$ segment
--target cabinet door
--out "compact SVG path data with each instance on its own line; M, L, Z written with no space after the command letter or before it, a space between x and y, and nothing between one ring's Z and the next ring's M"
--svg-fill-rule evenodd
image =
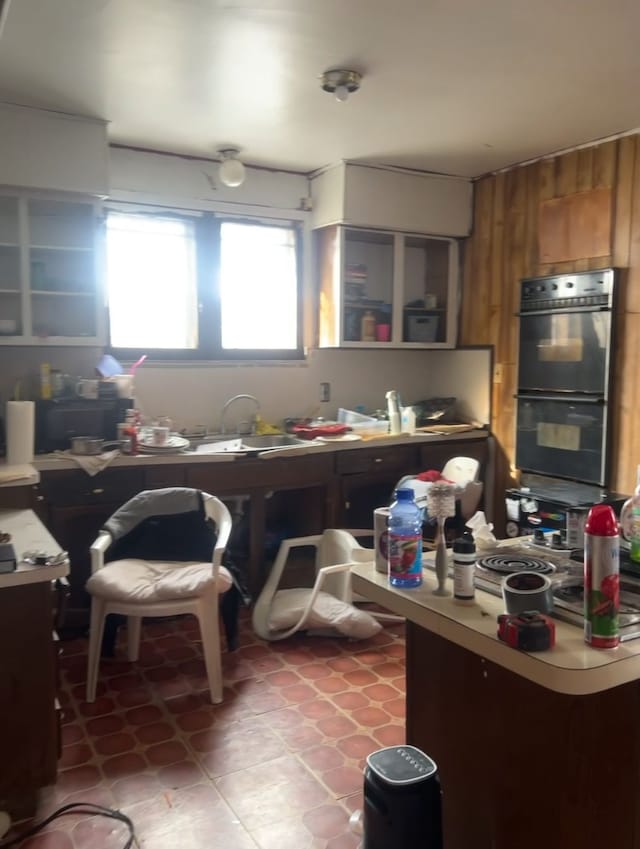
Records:
M336 458L336 470L340 477L340 505L338 513L339 526L350 528L373 528L373 509L382 506L388 506L392 499L394 487L403 476L417 473L419 469L419 458L417 449L411 445L392 448L364 449L339 453Z
M17 197L0 196L0 341L15 343L15 339L24 332L24 314L21 279L22 256L20 242L19 209Z
M343 233L342 296L342 315L343 341L367 344L390 341L393 318L393 288L395 261L395 238L393 234L345 229Z
M417 236L406 236L403 243L402 316L402 342L423 344L455 342L455 325L450 326L449 316L455 316L455 278L457 271L453 266L455 262L455 241L448 239Z
M97 223L95 202L90 199L73 201L34 195L1 195L0 200L0 342L15 344L98 344L102 335L99 276L96 261Z

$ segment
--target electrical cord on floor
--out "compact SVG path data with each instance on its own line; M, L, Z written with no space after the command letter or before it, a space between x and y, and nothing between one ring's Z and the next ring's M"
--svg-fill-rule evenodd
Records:
M122 849L131 849L135 836L133 823L129 817L119 811L91 803L80 802L67 804L58 809L42 821L28 828L20 834L0 841L0 849L8 849L21 843L28 838L39 832L57 818L69 813L77 813L103 816L123 822L129 830L129 835Z

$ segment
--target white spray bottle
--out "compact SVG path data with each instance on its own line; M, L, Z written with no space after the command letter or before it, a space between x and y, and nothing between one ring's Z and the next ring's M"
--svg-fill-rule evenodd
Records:
M400 404L399 393L395 390L386 391L385 399L386 397L389 420L389 434L401 434L401 425Z

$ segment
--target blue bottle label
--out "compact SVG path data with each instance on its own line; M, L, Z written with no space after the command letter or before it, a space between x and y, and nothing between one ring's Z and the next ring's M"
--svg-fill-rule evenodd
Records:
M399 579L406 578L414 578L422 573L422 536L414 533L403 535L390 532L388 541L388 551L389 573L390 577Z

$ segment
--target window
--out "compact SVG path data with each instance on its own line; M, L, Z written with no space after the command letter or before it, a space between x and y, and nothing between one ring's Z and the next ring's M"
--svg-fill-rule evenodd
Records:
M109 316L110 345L124 357L143 352L174 358L277 358L302 356L298 248L299 230L294 224L221 219L209 214L186 216L169 213L108 211L106 226L106 273Z

